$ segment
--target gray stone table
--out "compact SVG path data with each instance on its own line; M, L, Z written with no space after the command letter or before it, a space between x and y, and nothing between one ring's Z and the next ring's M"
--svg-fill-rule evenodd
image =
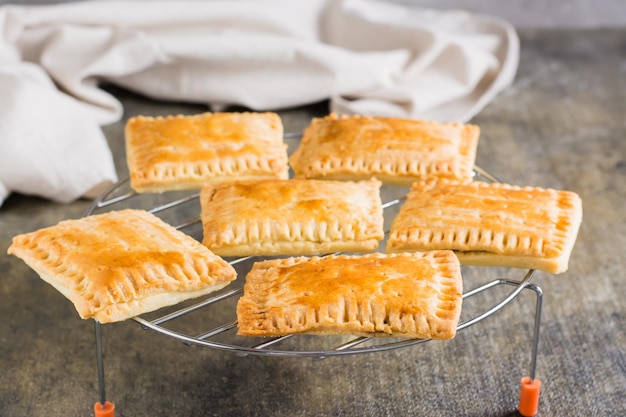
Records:
M581 194L585 216L567 273L556 276L539 272L534 282L544 290L544 300L536 376L543 381L539 416L626 416L625 298L626 292L626 30L564 31L521 31L521 62L516 82L472 120L483 129L476 163L505 182L570 190ZM460 333L450 342L435 342L382 352L324 359L247 356L185 344L141 327L132 321L103 326L107 398L116 404L118 416L409 416L516 416L520 377L528 374L535 299L532 292L524 292L503 310ZM70 303L17 258L4 255L13 235L81 216L90 204L87 200L61 205L33 197L12 195L0 211L0 415L8 417L37 416L90 416L98 394L93 322L80 320ZM153 101L110 87L123 100L126 118L139 114L192 113L207 110L203 106ZM325 102L313 106L281 112L287 131L300 131L313 116L327 113ZM104 128L121 178L126 176L122 121ZM494 275L519 279L520 271L490 270L468 274L467 289ZM482 295L478 306L499 300L504 292L498 290Z

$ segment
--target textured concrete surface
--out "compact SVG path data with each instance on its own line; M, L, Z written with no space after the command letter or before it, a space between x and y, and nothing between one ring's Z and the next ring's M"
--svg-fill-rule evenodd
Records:
M545 291L537 370L537 375L543 382L539 416L626 416L626 336L624 331L626 280L626 225L624 212L626 191L626 30L587 31L522 31L521 63L516 82L473 120L483 129L476 163L508 183L561 188L580 193L584 204L584 219L567 274L556 276L540 273L535 281ZM499 313L459 333L452 342L435 342L386 352L330 358L322 361L306 358L242 357L232 353L190 346L127 322L103 326L107 397L117 405L117 416L356 416L514 416L517 404L520 378L528 373L534 302L533 293L524 293ZM0 212L0 415L10 417L33 416L89 416L98 397L93 322L80 320L70 303L16 258L4 255L13 235L81 216L90 204L87 200L65 205L13 194ZM190 113L205 110L202 106L155 102L113 89L123 99L126 117L141 114ZM103 129L115 154L119 176L125 176L123 121ZM314 107L282 113L288 131L302 130L311 115L326 112L324 103ZM519 270L469 270L465 281L467 290L498 276L520 279ZM499 289L465 305L464 318L504 296ZM214 312L219 319L228 312Z
M471 12L498 16L505 19L519 28L591 28L624 27L626 23L626 2L619 0L584 0L550 1L510 0L505 1L489 0L392 0L400 3L440 9L459 9Z
M426 8L445 9L457 9L500 17L507 20L517 27L526 29L535 28L584 28L588 29L626 27L626 3L622 0L583 0L549 1L513 0L502 1L498 0L386 0L402 4L413 5ZM0 4L45 5L55 3L72 2L84 0L0 0Z

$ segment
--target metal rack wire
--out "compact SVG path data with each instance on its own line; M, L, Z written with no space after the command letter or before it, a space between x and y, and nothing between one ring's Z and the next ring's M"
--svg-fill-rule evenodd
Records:
M222 290L189 305L185 305L158 317L136 317L132 319L145 328L179 340L188 345L195 345L237 353L242 356L251 355L304 357L324 358L334 356L376 352L408 347L428 342L430 339L386 339L366 337L354 337L338 342L333 337L317 337L314 342L288 344L290 340L301 336L290 335L262 340L246 337L236 336L237 321L231 304L226 306L233 311L233 319L208 328L178 330L171 324L198 314L203 314L209 309L218 308L223 311L222 305L237 299L243 292L242 284ZM535 380L542 301L542 289L531 282L535 275L535 270L520 271L521 276L518 280L503 278L495 279L463 293L464 304L478 294L489 291L497 287L510 287L510 292L491 307L478 312L458 325L457 331L461 331L491 316L506 306L525 290L534 292L536 297L529 377L531 383ZM145 196L134 192L127 179L116 183L94 200L85 215L127 207L138 208L144 203ZM163 216L181 211L181 207L190 203L198 204L199 192L186 194L162 195L162 200L145 210ZM106 404L101 325L95 320L95 331L100 404ZM189 229L201 223L198 210L187 210L188 216L172 216L166 220L179 230ZM494 176L476 166L474 176L488 182L499 181ZM234 266L254 262L257 258L246 257L227 260ZM402 203L404 197L385 202L382 209L387 210Z

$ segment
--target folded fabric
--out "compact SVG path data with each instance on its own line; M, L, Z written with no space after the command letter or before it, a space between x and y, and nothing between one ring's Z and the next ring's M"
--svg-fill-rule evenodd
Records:
M70 201L117 179L112 158L99 126L121 120L123 108L117 99L98 87L101 82L108 82L153 98L208 104L214 112L236 104L255 110L278 110L328 99L332 111L466 122L513 80L518 65L518 38L509 23L489 16L472 15L461 11L435 11L375 0L321 0L114 1L107 0L43 6L2 6L0 14L0 205L11 191L42 196L59 201Z

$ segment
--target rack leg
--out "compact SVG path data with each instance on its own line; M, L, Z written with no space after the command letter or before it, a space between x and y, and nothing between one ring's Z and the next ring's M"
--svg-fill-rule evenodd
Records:
M536 415L538 410L541 382L536 376L536 371L539 337L539 332L541 317L543 292L540 287L530 284L526 288L532 289L535 293L537 297L536 302L534 326L531 359L530 372L529 376L522 378L521 383L520 399L518 407L519 413L525 417L531 417Z
M114 409L115 407L113 403L106 401L105 389L103 356L102 339L101 324L96 320L94 320L95 326L96 351L99 388L99 393L100 401L95 403L94 408L95 417L114 417L115 414Z

